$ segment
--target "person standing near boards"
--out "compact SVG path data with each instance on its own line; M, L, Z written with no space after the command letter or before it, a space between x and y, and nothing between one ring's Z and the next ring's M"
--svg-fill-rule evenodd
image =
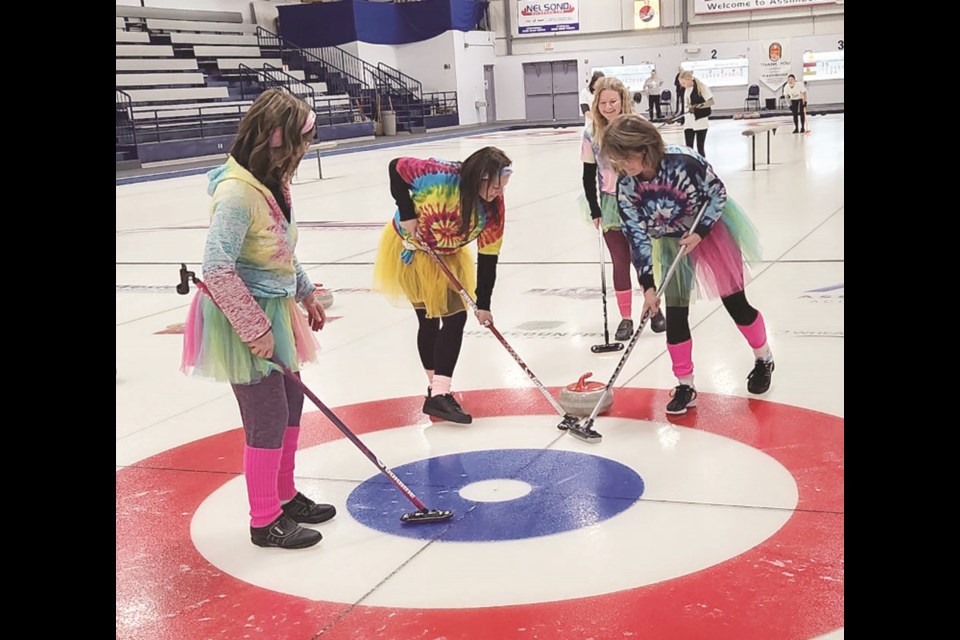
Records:
M806 133L806 109L807 95L806 90L802 83L798 82L794 74L790 74L787 79L787 83L784 87L783 91L783 95L789 102L795 128L792 133Z
M677 115L683 111L685 87L680 83L680 75L683 71L682 66L678 71L674 81L676 99L674 111Z
M694 77L692 71L684 70L679 75L679 81L685 90L684 97L684 133L686 146L693 148L696 142L696 148L700 155L705 157L705 141L709 124L709 117L712 112L712 107L714 99L709 87L702 81Z
M586 122L590 121L592 117L591 110L594 98L595 83L606 75L601 71L594 71L585 88L581 90L579 97L579 104L581 112Z
M644 89L648 94L648 103L649 119L654 121L654 111L656 111L656 119L662 119L660 99L663 82L654 68L644 84Z

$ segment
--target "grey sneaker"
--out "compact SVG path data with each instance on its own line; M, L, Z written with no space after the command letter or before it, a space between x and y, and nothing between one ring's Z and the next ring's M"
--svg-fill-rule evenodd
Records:
M623 319L618 326L615 335L615 340L620 341L627 341L631 339L634 329L633 321L630 319Z

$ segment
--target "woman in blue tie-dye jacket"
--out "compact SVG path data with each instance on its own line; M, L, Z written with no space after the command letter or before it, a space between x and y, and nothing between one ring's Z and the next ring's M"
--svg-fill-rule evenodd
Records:
M667 341L674 372L679 382L666 409L667 414L682 414L696 405L688 309L691 299L696 292L721 301L754 352L754 367L748 376L748 391L755 394L765 393L770 386L774 363L762 314L749 304L744 292L745 278L744 264L759 260L760 250L756 229L736 203L728 196L725 186L706 159L688 147L665 144L656 126L635 115L621 115L606 128L601 141L601 152L614 166L620 175L617 189L624 232L630 241L632 259L644 292L644 304L640 317L658 312L660 302L655 290L655 270L665 272L683 245L688 249L672 279L665 288ZM706 209L701 222L692 230L690 225L705 205Z

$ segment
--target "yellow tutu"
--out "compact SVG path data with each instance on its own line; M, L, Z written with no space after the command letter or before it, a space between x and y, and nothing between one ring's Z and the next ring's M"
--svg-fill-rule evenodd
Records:
M382 293L396 306L411 304L416 308L424 308L428 318L445 317L464 310L468 307L451 281L432 257L424 251L414 251L412 261L406 265L400 256L404 248L400 237L390 221L383 229L374 265L373 289ZM476 264L471 252L464 246L452 253L438 256L450 270L470 296L475 299L476 279Z

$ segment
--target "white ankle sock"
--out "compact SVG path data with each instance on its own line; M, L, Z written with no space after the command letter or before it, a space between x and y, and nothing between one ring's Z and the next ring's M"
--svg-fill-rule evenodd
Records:
M434 375L432 383L433 395L438 396L448 394L451 392L451 387L452 381L451 377L438 375Z

